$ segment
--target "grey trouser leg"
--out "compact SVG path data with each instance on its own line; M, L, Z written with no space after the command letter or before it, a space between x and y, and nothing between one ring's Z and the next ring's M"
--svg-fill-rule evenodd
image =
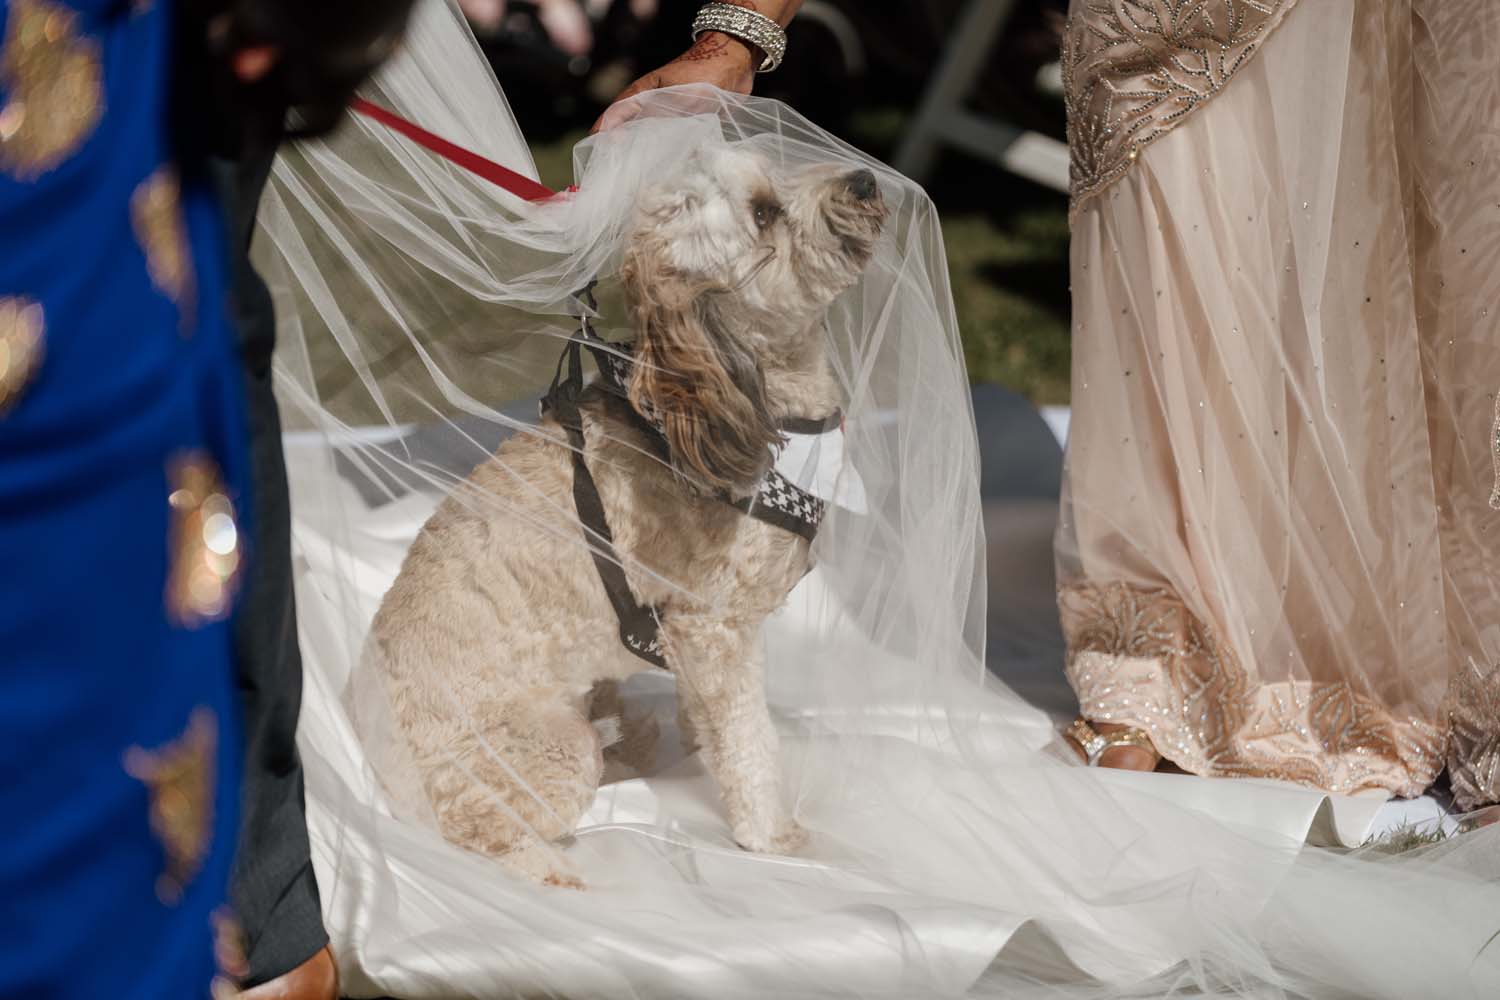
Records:
M231 884L232 901L244 931L250 970L246 987L276 978L313 956L327 943L306 828L303 773L295 739L301 700L302 675L292 583L289 503L278 408L272 390L270 367L276 335L270 293L252 267L248 255L256 208L270 168L270 156L217 167L226 199L234 242L233 306L246 370L247 410L252 440L253 503L251 556L236 622L235 646L246 743L241 836Z

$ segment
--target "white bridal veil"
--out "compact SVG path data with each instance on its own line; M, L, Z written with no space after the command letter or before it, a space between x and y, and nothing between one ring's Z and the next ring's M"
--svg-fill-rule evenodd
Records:
M976 439L937 215L920 188L776 103L695 89L649 94L630 123L578 145L574 194L530 205L365 118L282 154L262 206L256 258L275 294L281 327L276 377L286 421L306 688L301 734L310 828L326 916L349 996L429 997L1492 996L1500 980L1500 828L1481 829L1403 856L1353 850L1373 807L1281 785L1086 771L1055 744L1051 721L985 674L985 590ZM844 477L858 477L865 503L829 509L814 546L815 567L765 628L768 697L781 741L783 793L811 841L791 856L746 853L733 843L718 792L699 758L679 751L670 674L647 671L624 686L626 719L654 716L661 736L645 773L605 783L564 851L588 887L582 892L524 882L492 859L448 844L408 795L415 766L361 657L371 619L419 528L446 495L479 509L501 502L463 481L506 437L536 433L537 403L577 322L577 291L598 279L596 331L612 342L632 339L615 275L639 193L706 146L752 149L778 168L828 162L872 169L891 213L870 265L829 310L827 334L845 404ZM402 53L364 93L371 101L531 177L535 170L500 90L458 16L442 0L425 0Z

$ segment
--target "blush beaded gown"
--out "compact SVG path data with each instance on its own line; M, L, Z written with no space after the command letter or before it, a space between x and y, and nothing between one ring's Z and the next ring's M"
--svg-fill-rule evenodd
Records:
M1087 718L1143 728L1166 758L1199 775L1280 777L1338 793L1377 788L1401 795L1421 794L1446 768L1460 809L1500 800L1500 513L1495 508L1500 338L1500 6L1479 0L1209 0L1074 0L1064 59L1073 170L1074 408L1067 489L1057 548L1070 677Z

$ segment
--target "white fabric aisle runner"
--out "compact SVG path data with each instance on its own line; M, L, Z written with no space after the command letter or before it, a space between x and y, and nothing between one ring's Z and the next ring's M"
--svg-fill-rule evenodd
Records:
M701 984L705 996L794 986L831 977L855 993L885 991L904 974L906 949L918 947L946 982L911 984L917 990L965 991L994 961L1029 917L934 891L931 896L892 894L888 881L860 876L862 851L880 848L825 836L816 788L804 780L798 814L815 833L808 860L751 855L732 844L717 790L697 757L681 758L675 728L670 676L646 673L630 683L631 704L654 706L662 732L658 773L602 787L569 852L591 889L583 894L540 888L548 907L591 928L583 938L558 940L542 928L515 927L486 905L485 883L508 877L490 860L463 852L388 815L349 723L340 694L362 636L319 631L338 616L322 612L315 580L350 580L369 614L396 572L408 543L432 509L430 499L410 494L371 513L355 546L337 543L351 526L318 524L300 515L294 527L307 681L300 738L309 763L309 821L320 885L351 995L486 995L485 990L540 991L566 981L569 996L603 996L640 977L633 963L663 964ZM1211 781L1192 777L1093 771L1101 786L1148 795L1238 828L1257 841L1281 839L1357 845L1368 832L1381 800L1327 796L1294 786L1262 781ZM857 726L884 742L882 782L927 782L920 714L895 704L884 715L783 717L784 757L818 754L817 727ZM704 935L724 934L718 963L687 971L669 954L640 954L638 941L611 941L605 922L590 920L590 908L605 899L616 912L632 910L637 889L642 893L635 925L659 926L664 940L685 920ZM756 883L755 899L772 883L791 914L821 912L821 917L788 919L778 940L733 941L732 903L744 883ZM1046 756L1069 760L1045 714L997 697L991 706L994 727ZM1096 975L1151 975L1170 964L1170 956L1140 955L1129 971L1081 937L1056 943L1068 960ZM287 444L295 490L353 491L349 484L317 466L321 452ZM799 621L820 598L814 571L775 622L768 645L798 641ZM665 895L658 877L636 884L632 872L671 864L697 892ZM326 802L329 788L365 806L370 825L338 824ZM1031 770L1044 785L1080 770L997 760L997 766ZM363 876L357 864L379 865L399 888L394 899ZM726 902L724 913L703 913L702 886L712 886ZM321 509L294 498L294 511Z

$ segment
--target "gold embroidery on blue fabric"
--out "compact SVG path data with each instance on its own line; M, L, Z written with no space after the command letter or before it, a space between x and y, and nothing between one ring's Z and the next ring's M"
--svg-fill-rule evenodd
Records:
M191 254L181 206L180 186L175 171L162 166L136 188L131 199L131 215L136 237L145 255L150 276L154 286L180 308L184 330L188 330L194 289L194 278Z
M78 32L79 14L50 0L11 0L3 45L0 49L0 84L7 96L0 110L0 169L20 180L32 180L57 167L80 148L102 119L104 102L99 44Z
M172 622L185 627L194 627L222 619L230 612L240 564L240 539L233 506L222 481L217 465L203 452L187 452L174 459L169 469L171 492L168 499L172 516L170 547L171 559L166 596L167 609Z
M40 366L44 351L44 339L45 327L42 307L33 301L18 297L0 297L0 418L14 405Z
M150 803L150 828L164 850L165 866L155 885L161 902L174 906L202 867L212 845L217 743L217 721L212 711L201 706L193 711L184 734L159 750L149 751L137 746L128 749L123 760L126 772L147 786Z
M210 919L213 932L216 973L210 985L210 1000L234 1000L241 995L238 985L250 974L246 956L243 929L233 912L225 905L212 912Z

